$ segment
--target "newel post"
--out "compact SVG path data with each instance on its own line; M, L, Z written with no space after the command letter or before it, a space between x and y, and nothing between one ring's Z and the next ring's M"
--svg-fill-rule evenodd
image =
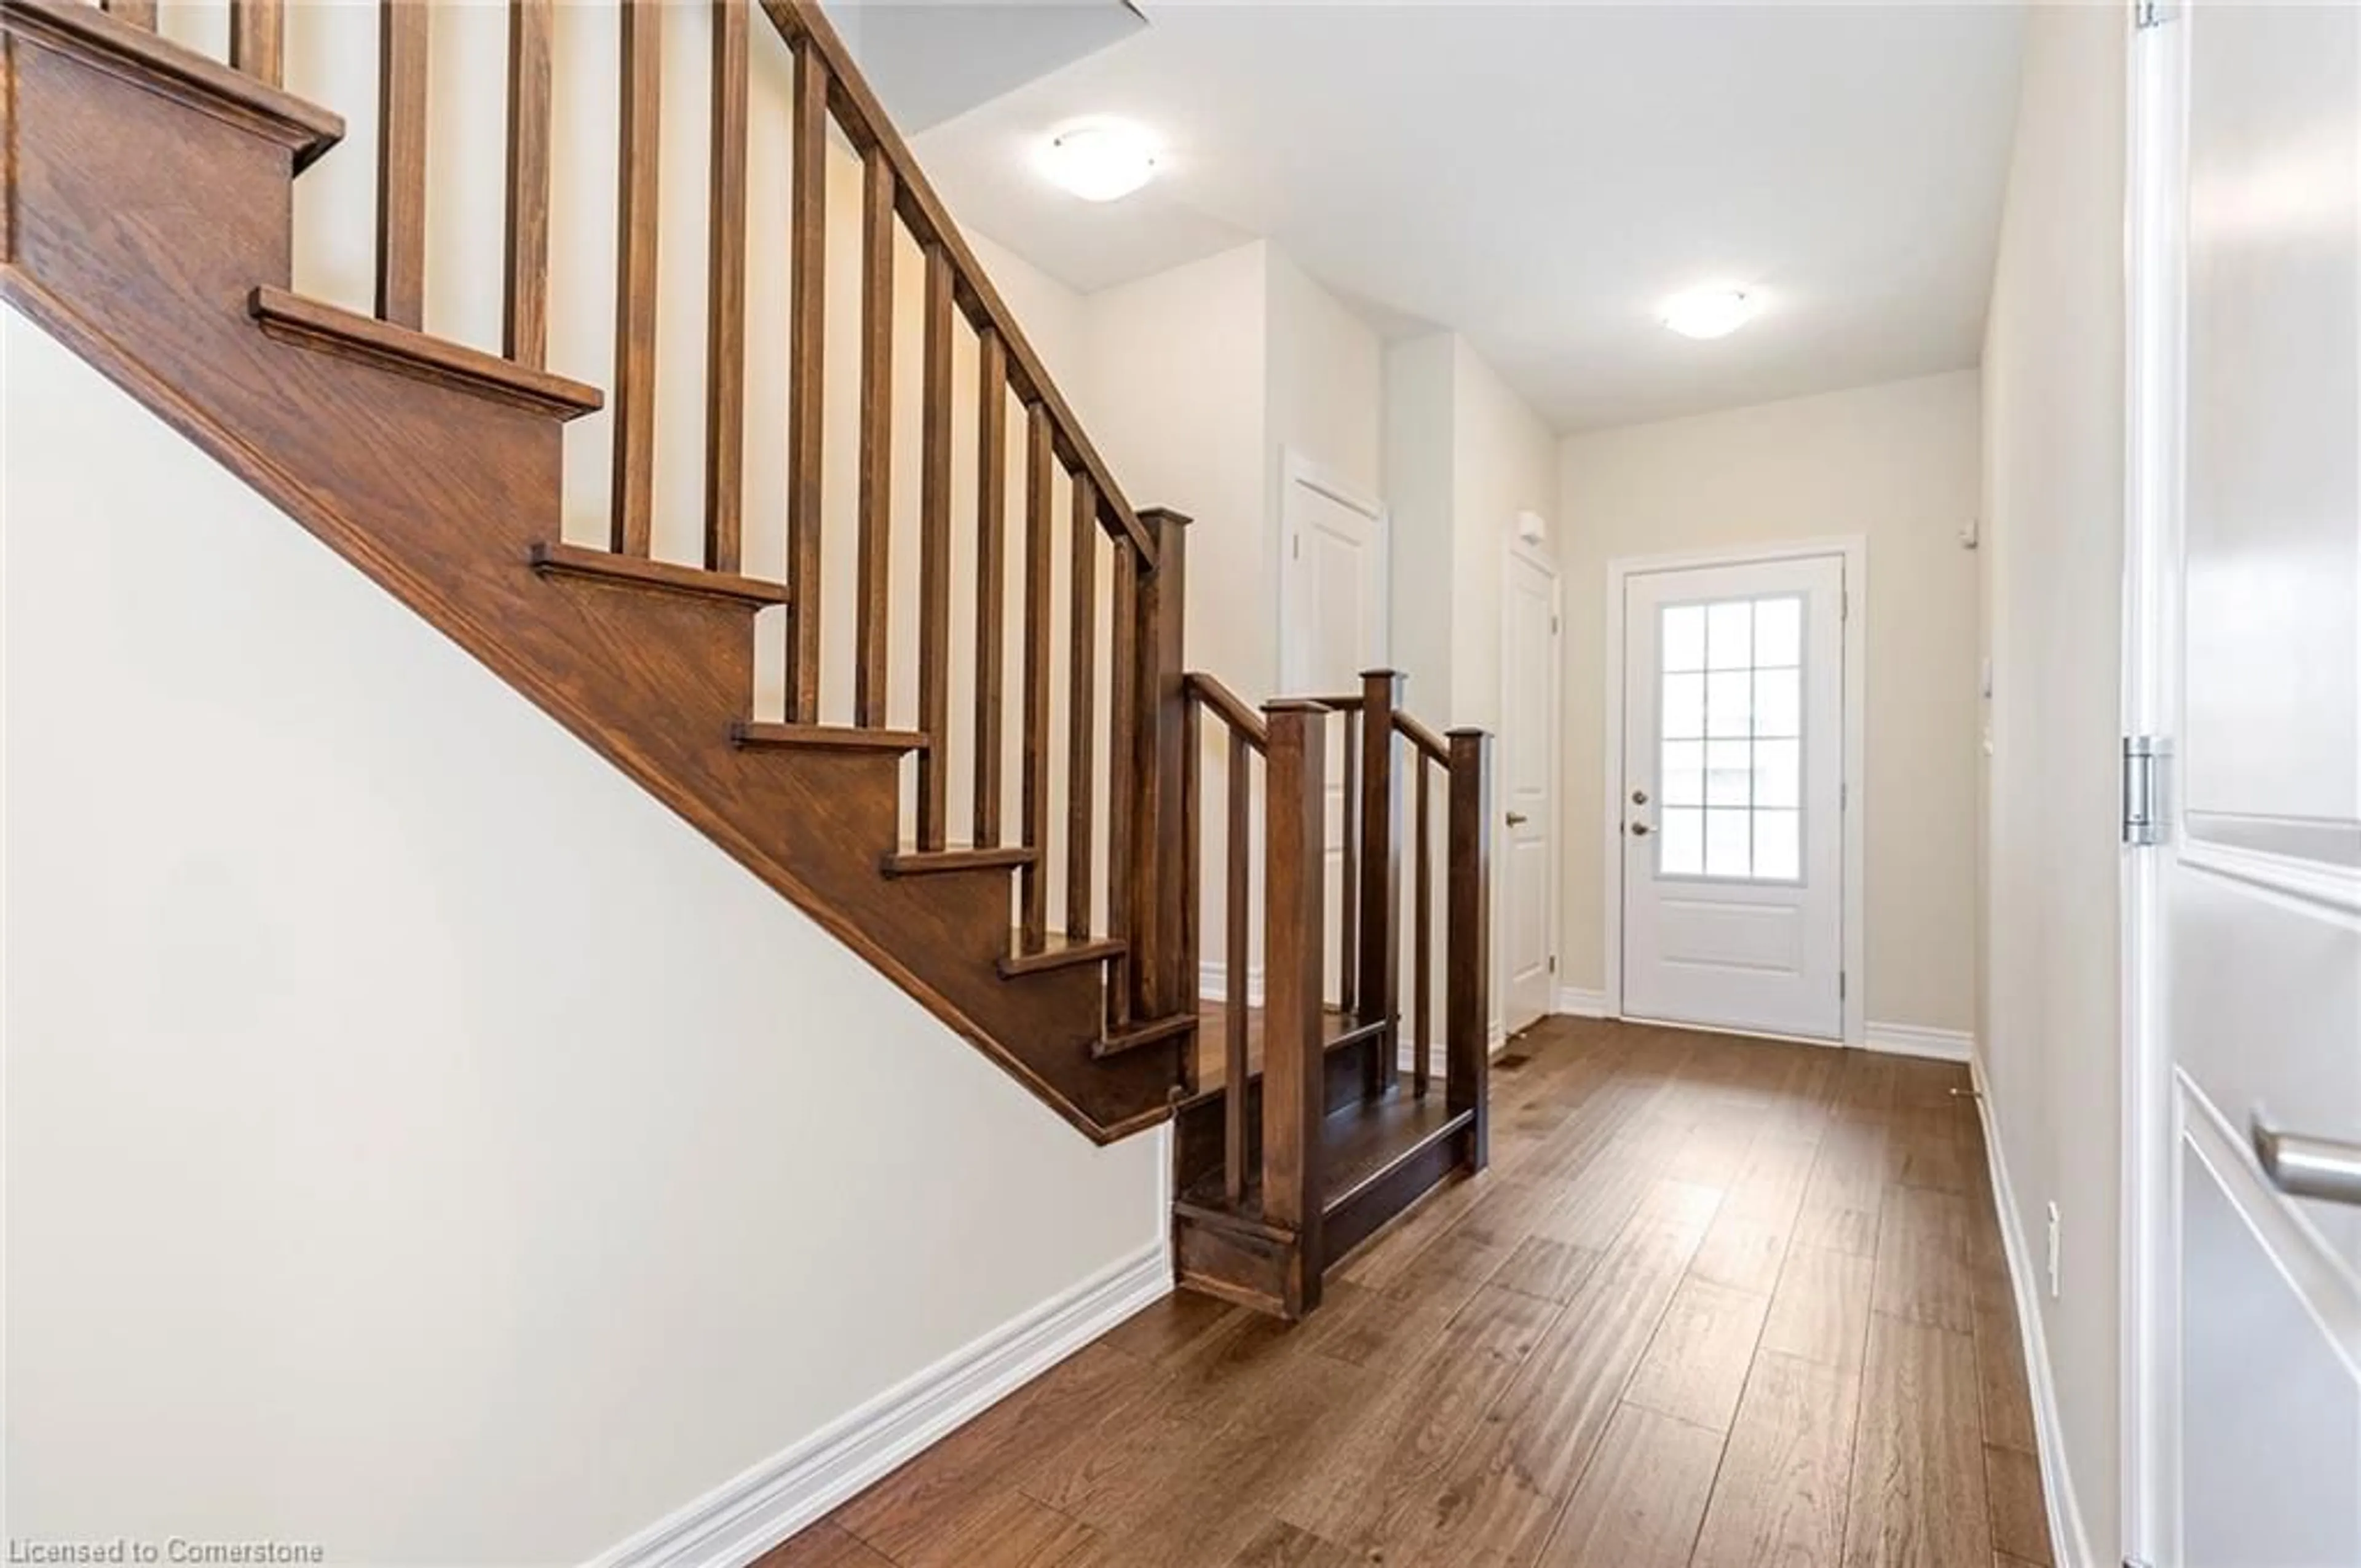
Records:
M1136 634L1130 641L1137 664L1128 686L1137 707L1129 730L1133 751L1126 770L1129 806L1126 933L1134 958L1128 965L1132 1017L1149 1021L1195 1008L1196 974L1194 826L1188 773L1194 762L1186 742L1191 721L1184 689L1187 516L1166 509L1151 509L1138 514L1155 539L1156 561L1137 573Z
M1269 733L1266 788L1265 1046L1262 1109L1263 1218L1298 1238L1284 1286L1286 1313L1292 1318L1315 1308L1320 1299L1323 1209L1320 1131L1324 1107L1324 1059L1321 1016L1324 951L1324 774L1328 710L1315 703L1281 701L1265 707Z
M1398 1023L1400 1011L1400 868L1402 802L1401 780L1395 767L1394 714L1400 706L1406 677L1391 670L1372 670L1362 673L1360 797L1359 932L1357 994L1361 1014ZM1399 1076L1399 1028L1381 1033L1373 1043L1366 1080L1370 1094L1382 1093Z
M1491 736L1481 729L1461 729L1449 731L1446 925L1447 965L1445 1009L1446 1103L1451 1112L1473 1111L1472 1168L1482 1169L1488 1161L1488 1083L1491 972L1490 905L1492 795Z

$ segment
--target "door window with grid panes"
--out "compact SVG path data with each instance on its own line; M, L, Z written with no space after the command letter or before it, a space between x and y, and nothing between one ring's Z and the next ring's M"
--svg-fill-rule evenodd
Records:
M1795 882L1802 869L1804 599L1799 594L1662 606L1658 873L1663 876L1777 883Z

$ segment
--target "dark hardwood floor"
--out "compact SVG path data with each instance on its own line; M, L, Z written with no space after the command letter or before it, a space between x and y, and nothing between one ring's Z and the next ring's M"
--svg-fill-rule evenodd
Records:
M1184 1292L1125 1324L763 1560L763 1568L1334 1568L1370 1563L1395 1568L2020 1568L2051 1563L2025 1372L1976 1116L1963 1068L1651 1027L1552 1019L1514 1043L1494 1071L1493 1169L1441 1190L1332 1275L1326 1308L1294 1328Z

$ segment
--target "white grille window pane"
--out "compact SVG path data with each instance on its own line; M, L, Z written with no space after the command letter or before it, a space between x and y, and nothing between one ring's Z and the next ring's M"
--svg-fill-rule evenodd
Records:
M1704 868L1703 832L1704 811L1693 808L1666 808L1659 814L1659 871L1664 875L1692 876L1702 874Z
M1668 671L1697 671L1706 667L1706 608L1701 605L1668 606L1662 611L1661 652L1663 668Z
M1752 733L1759 737L1800 737L1800 670L1762 670L1753 674ZM1728 733L1716 728L1712 733Z
M1751 804L1752 745L1747 741L1714 740L1706 746L1706 804L1712 806L1746 806Z
M1748 671L1715 672L1704 677L1707 686L1706 703L1707 712L1704 733L1713 736L1745 737L1750 733L1752 708L1752 676Z
M1759 667L1797 666L1801 663L1802 599L1791 597L1755 601L1754 609L1754 664Z
M1705 735L1705 675L1689 674L1667 674L1664 678L1664 694L1661 722L1662 735L1668 739L1697 739Z
M1758 740L1752 745L1752 805L1789 808L1800 806L1800 742L1789 740Z
M1751 874L1750 815L1749 811L1717 809L1706 811L1705 847L1705 874L1714 877L1744 878Z
M1660 784L1662 803L1667 806L1697 806L1704 803L1705 743L1694 740L1670 740L1664 743Z
M1708 667L1717 670L1745 669L1753 663L1752 604L1748 600L1712 604L1708 610Z
M1793 810L1755 810L1753 814L1753 847L1752 875L1758 879L1795 880L1800 876L1800 813Z

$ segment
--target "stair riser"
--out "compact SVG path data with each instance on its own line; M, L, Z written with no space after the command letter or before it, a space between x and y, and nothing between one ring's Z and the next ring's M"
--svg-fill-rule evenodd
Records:
M877 875L876 855L893 840L890 786L847 788L847 767L894 769L892 759L785 756L733 748L729 727L746 714L752 653L745 609L589 583L544 581L526 563L533 542L559 537L561 430L555 419L468 392L272 340L249 319L252 289L289 282L290 160L287 147L17 37L13 111L16 180L9 291L45 324L881 969L1093 1138L1115 1136L1166 1115L1170 1063L1157 1052L1100 1064L1091 1057L1103 1004L1097 965L1005 984L994 970L1011 920L1005 890L895 883Z
M1224 1097L1220 1094L1183 1109L1175 1120L1176 1191L1184 1191L1201 1179L1222 1169L1224 1158ZM1323 1113L1332 1113L1362 1098L1368 1055L1376 1047L1365 1045L1330 1052L1325 1061ZM1258 1077L1247 1085L1248 1165L1259 1161L1261 1143L1261 1082Z

